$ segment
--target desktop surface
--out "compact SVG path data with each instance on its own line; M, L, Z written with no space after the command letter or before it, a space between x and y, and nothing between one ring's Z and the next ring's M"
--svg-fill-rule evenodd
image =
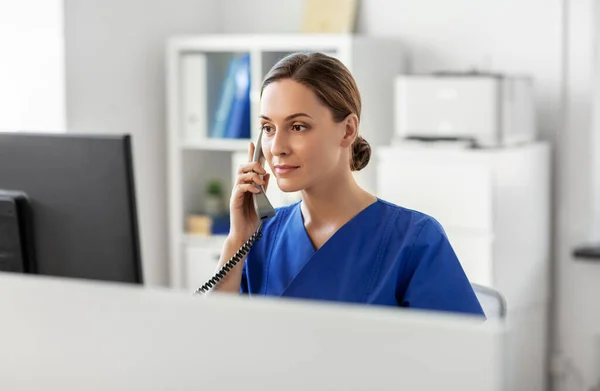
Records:
M502 348L505 332L501 324L478 319L397 309L336 305L285 299L240 297L236 295L212 294L204 297L156 288L60 279L0 272L0 309L3 331L0 335L0 388L14 391L36 389L85 390L187 390L210 389L284 390L388 390L393 389L498 391L502 389L503 373Z

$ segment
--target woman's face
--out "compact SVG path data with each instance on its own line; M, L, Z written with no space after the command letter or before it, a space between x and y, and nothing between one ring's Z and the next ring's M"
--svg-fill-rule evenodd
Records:
M285 192L300 191L320 183L333 175L341 174L344 169L348 170L348 147L352 142L346 135L347 121L336 123L329 108L320 102L311 89L293 80L285 79L269 84L263 91L260 107L260 125L263 130L262 146L265 157L277 181L278 187Z

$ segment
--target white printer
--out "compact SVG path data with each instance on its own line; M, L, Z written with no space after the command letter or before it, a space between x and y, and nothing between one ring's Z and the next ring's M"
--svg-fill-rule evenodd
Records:
M398 75L395 81L395 124L394 143L409 140L419 140L466 141L477 147L495 147L512 145L534 141L537 137L534 100L533 82L530 77L511 77L500 74L469 72L471 73L439 73L419 75Z

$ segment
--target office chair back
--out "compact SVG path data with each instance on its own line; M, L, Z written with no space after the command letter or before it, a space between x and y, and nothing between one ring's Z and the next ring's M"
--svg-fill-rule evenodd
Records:
M481 285L472 283L472 286L483 309L485 314L488 319L494 318L505 319L507 314L507 306L505 298L495 289Z

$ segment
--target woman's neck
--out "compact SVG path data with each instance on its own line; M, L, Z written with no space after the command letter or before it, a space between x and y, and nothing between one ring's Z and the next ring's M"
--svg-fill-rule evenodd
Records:
M345 174L332 176L335 179L325 181L302 191L302 199L301 208L306 226L341 226L368 206L376 201L376 197L370 194L359 186L350 172L346 172Z

